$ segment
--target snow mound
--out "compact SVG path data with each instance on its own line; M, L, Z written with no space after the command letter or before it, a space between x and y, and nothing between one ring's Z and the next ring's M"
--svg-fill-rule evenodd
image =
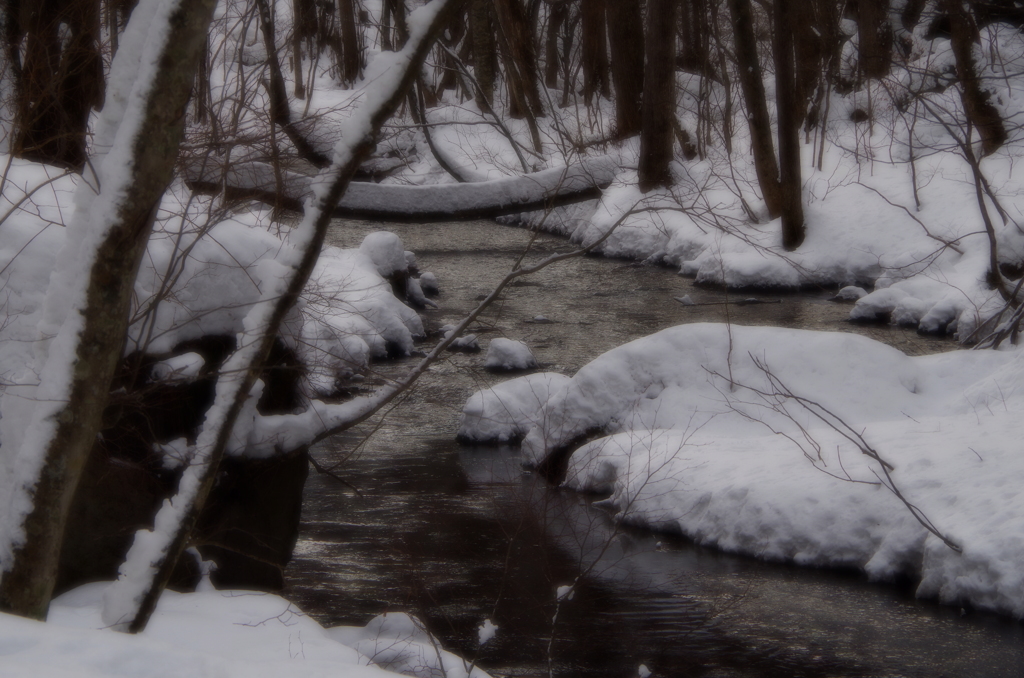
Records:
M150 369L150 380L155 382L160 381L187 381L198 376L205 364L205 359L197 353L189 352L155 363Z
M495 338L490 342L484 365L485 369L496 371L513 371L529 369L537 367L538 363L526 343L505 338Z
M580 369L567 387L555 393L545 406L541 419L546 425L533 428L524 441L524 451L529 462L539 463L551 452L593 431L615 432L634 429L684 428L728 431L731 437L765 435L765 425L735 411L736 407L770 424L780 424L785 418L775 413L757 411L744 405L752 396L730 392L729 376L737 383L769 389L768 377L757 365L758 361L784 378L787 385L799 394L817 401L855 424L927 412L931 403L942 394L921 390L925 376L912 359L893 348L859 335L700 323L673 327L613 349ZM795 412L802 424L812 426L812 418Z
M467 401L463 409L458 436L460 440L475 442L505 442L522 438L531 427L538 422L539 413L552 394L570 381L569 377L554 372L546 372L523 376L474 393Z
M541 408L505 409L504 431L530 428L522 444L526 461L536 465L587 436L592 440L568 455L565 483L575 489L607 493L621 520L682 533L698 542L739 553L802 564L862 568L871 578L887 580L904 574L919 579L918 594L1024 618L1024 460L1019 453L1019 409L1024 403L1024 351L962 351L912 358L882 344L857 335L768 328L697 324L671 328L608 351L550 392ZM473 429L486 406L494 409L526 392L526 383L518 378L477 394L467 404L463 427ZM923 526L893 492L881 483L883 469L855 443L857 433L892 466L891 480L942 534L963 548L959 554ZM850 426L845 436L827 423Z

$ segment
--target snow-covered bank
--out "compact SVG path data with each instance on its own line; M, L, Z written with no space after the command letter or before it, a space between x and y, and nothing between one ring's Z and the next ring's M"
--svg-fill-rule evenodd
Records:
M512 437L525 427L524 456L531 464L588 436L592 439L569 457L566 485L580 490L607 492L621 520L679 531L698 542L749 555L813 565L858 567L877 580L903 575L919 578L918 595L1023 617L1024 606L1024 460L1019 451L1019 410L1024 401L1024 352L964 351L913 358L866 338L850 334L701 324L672 328L616 348L591 362L531 410L522 403L539 402L536 385L524 377L476 394L468 402L460 436L471 439ZM878 484L885 476L880 465L794 399L783 395L786 390L835 414L894 467L894 484L944 535L964 549L958 554L925 529L891 491ZM484 412L501 413L504 419L481 417Z
M233 211L215 199L191 195L179 184L168 191L135 284L136 303L125 353L134 351L170 357L177 345L209 336L233 336L241 330L244 317L266 283L282 273L274 258L289 238L289 230L272 220L269 210ZM414 339L425 334L419 315L395 296L388 276L408 276L404 247L396 237L377 239L370 243L359 249L324 248L303 298L285 322L280 339L298 354L307 371L306 390L309 395L332 392L338 378L363 370L373 358L410 352ZM56 254L64 243L67 229L60 226L72 213L71 197L77 179L67 174L52 182L47 177L62 175L52 168L15 160L3 201L14 205L28 192L32 199L9 216L0 235L0 285L6 294L4 323L0 327L0 370L7 383L32 380L32 341L38 338L37 322Z
M136 637L105 629L100 617L106 582L82 586L54 600L46 624L0 613L0 673L9 678L108 678L119 676L134 678L194 677L245 678L384 677L399 674L423 676L443 673L454 678L486 678L487 674L475 667L470 675L468 663L436 646L428 634L406 615L398 612L372 620L365 628L345 627L325 629L285 599L274 595L244 591L209 591L186 594L165 592L147 629Z

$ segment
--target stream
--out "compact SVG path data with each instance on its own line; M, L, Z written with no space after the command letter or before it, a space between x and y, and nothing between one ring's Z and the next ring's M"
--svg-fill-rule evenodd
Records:
M385 610L416 614L446 646L497 676L635 677L642 663L657 677L1015 677L1024 675L1024 623L914 599L912 583L870 584L860 573L800 568L720 553L672 536L623 529L589 498L547 486L542 479L521 469L518 448L462 446L454 442L461 407L471 392L509 377L484 372L482 354L453 353L433 367L389 416L323 442L311 453L346 482L312 472L306 486L299 541L286 574L286 596L326 626L363 623ZM827 301L835 290L793 295L732 293L698 287L670 269L596 257L581 257L555 265L514 285L474 328L484 348L491 337L502 336L526 341L545 370L570 374L612 347L679 323L712 321L863 333L913 355L955 348L954 343L895 328L847 324L848 305ZM440 326L460 320L505 274L530 240L530 232L485 221L420 225L338 221L329 237L331 244L355 248L371 230L394 230L417 256L420 270L434 272L440 284L439 309L423 313L432 346ZM415 357L376 365L366 381L368 388L405 370ZM530 250L541 256L570 248L564 239L539 235ZM500 630L482 649L477 643L477 628L487 618ZM572 598L556 604L555 589L578 579ZM673 299L685 295L700 305L684 306ZM752 297L768 303L736 304Z

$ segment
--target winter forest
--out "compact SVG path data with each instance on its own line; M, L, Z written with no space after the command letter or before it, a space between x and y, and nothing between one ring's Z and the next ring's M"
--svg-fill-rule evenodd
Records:
M1024 405L1024 176L1024 2L997 0L7 0L0 9L0 669L2 676L663 676L1020 676L1024 670L1024 460L1019 446Z

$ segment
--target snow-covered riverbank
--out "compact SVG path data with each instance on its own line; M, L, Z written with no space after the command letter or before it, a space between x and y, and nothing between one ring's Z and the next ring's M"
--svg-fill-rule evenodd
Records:
M474 440L512 438L525 432L524 457L535 465L590 438L568 458L567 487L611 494L607 501L624 521L680 532L700 543L761 558L811 565L855 567L882 581L904 575L919 580L918 595L1024 617L1024 460L1019 453L1019 409L1024 403L1024 354L1020 351L962 351L912 358L878 342L851 334L700 324L672 328L609 351L580 370L570 381L532 374L475 394L466 405L460 435ZM960 554L924 526L891 489L895 488L939 534L963 549ZM891 466L890 475L863 449L872 449Z

